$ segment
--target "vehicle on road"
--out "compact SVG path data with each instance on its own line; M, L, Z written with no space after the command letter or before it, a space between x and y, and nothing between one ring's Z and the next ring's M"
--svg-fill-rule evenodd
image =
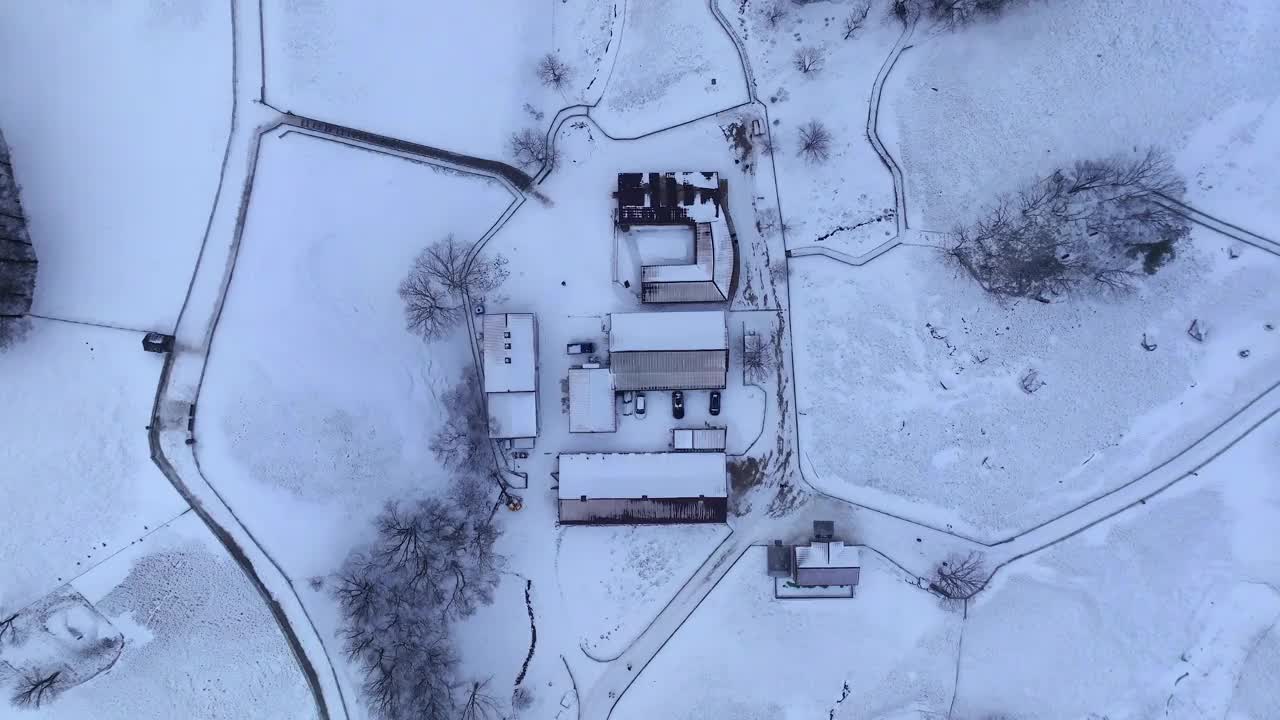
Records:
M646 413L646 395L642 392L636 394L635 401L635 415L639 418L645 417Z
M677 390L672 392L671 396L672 400L672 414L675 419L682 419L685 414L683 391Z
M718 391L711 391L710 396L709 411L711 416L717 416L720 414L721 406L721 393Z
M587 342L589 343L572 343L567 345L566 352L569 355L590 354L595 352L595 344Z

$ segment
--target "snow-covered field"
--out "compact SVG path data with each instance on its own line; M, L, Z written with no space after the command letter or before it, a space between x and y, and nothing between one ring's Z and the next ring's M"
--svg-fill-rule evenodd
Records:
M100 3L50 0L38 3L0 4L0 66L10 70L0 74L0 124L9 143L40 265L33 313L171 333L195 265L218 183L231 117L230 16L226 0L156 0L152 2Z
M559 533L557 566L565 608L581 635L581 646L594 658L611 659L628 645L730 531L724 525L689 525L685 526L583 527L563 528Z
M1024 179L1045 174L1060 164L1153 144L1168 147L1194 173L1200 163L1213 163L1214 149L1199 143L1209 123L1223 123L1218 133L1230 142L1249 143L1248 136L1266 130L1256 119L1280 97L1280 57L1271 51L1280 35L1280 5L1268 2L1204 2L1200 0L1081 0L1069 3L1033 3L1008 13L1003 19L953 33L931 33L922 27L885 87L884 139L904 167L911 220L929 229L948 230L957 222L965 222L995 194L1012 189ZM1266 207L1275 185L1233 170L1225 187L1258 185L1257 207ZM1274 133L1262 143L1275 155ZM1232 116L1234 129L1222 121Z
M659 717L681 720L697 718L738 718L742 720L771 720L775 718L875 718L907 709L946 710L954 680L954 660L959 634L959 615L942 610L933 596L907 582L889 565L865 552L857 598L775 600L773 581L765 575L764 548L749 549L670 642L646 668L623 697L612 717L624 720Z
M625 23L619 51L600 104L591 114L613 137L633 137L746 103L749 98L744 77L734 45L718 24L705 2L682 0L648 0L644 2L627 2Z
M1280 260L1250 248L1233 261L1217 237L1197 229L1192 244L1133 295L1057 303L997 302L945 263L942 252L925 247L900 247L860 269L818 259L793 262L793 295L802 451L816 483L826 491L993 539L1030 526L1134 478L1189 444L1280 379L1280 331L1265 329L1280 318ZM1201 345L1184 331L1194 318L1213 330ZM1032 395L1023 391L1019 381L1033 369L1045 385ZM1149 352L1140 347L1144 336L1157 347Z
M69 690L34 714L0 704L0 716L18 718L136 720L147 718L189 718L193 720L258 717L285 720L316 718L311 693L280 631L256 591L194 514L190 512L71 583L124 637L124 649L108 672Z
M848 10L840 3L784 4L789 13L773 28L765 21L765 13L774 3L759 1L717 0L718 5L746 46L761 101L768 105L779 189L787 225L787 241L789 248L819 244L858 256L895 235L895 202L890 174L876 154L866 135L867 112L873 81L902 31L902 25L888 16L878 3L861 29L845 40L843 22ZM830 158L822 162L811 162L799 156L799 127L813 120L819 120L831 134ZM792 59L799 48L815 48L824 58L816 71L805 75L796 68Z
M422 248L451 233L466 243L477 241L514 198L505 187L488 179L295 132L264 138L236 269L215 336L196 420L202 439L196 451L205 472L235 510L295 580L333 571L352 546L371 531L369 521L388 499L411 497L443 488L444 475L426 447L440 417L439 397L470 359L463 334L429 345L406 330L397 286Z
M1280 458L1280 426L1274 418L1175 490L1126 515L1003 569L990 589L971 604L964 638L956 716L977 717L999 712L1026 719L1104 717L1119 720L1226 717L1262 720L1280 713L1280 691L1274 682L1280 608L1280 552L1274 540L1280 517L1280 490L1274 473Z
M497 159L504 157L509 135L525 126L541 129L546 125L525 109L526 104L548 116L570 101L539 84L534 72L538 59L552 50L551 3L520 0L484 0L480 2L444 3L403 0L380 3L375 10L359 3L312 1L263 4L267 101L282 110L459 152Z
M27 339L0 355L0 458L0 486L8 509L0 542L0 613L16 611L124 548L187 509L186 504L150 460L146 431L161 363L159 356L143 353L140 334L37 319Z

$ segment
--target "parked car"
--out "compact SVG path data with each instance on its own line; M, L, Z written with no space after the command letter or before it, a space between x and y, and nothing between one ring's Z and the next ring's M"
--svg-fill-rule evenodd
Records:
M566 349L566 353L570 355L589 354L596 352L594 343L572 343L567 345Z
M624 416L628 416L633 414L634 391L623 391L622 396L623 409L622 411Z
M721 406L721 393L718 391L711 391L709 409L710 415L717 416L720 414Z
M685 416L683 392L678 390L672 392L671 396L672 400L672 414L675 419L681 419Z
M635 415L639 418L645 417L646 413L646 398L645 394L641 392L636 394L635 401Z

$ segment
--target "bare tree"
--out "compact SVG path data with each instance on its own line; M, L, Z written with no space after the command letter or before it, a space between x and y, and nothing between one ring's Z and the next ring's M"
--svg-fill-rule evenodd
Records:
M7 634L16 636L17 632L14 628L14 623L20 614L17 613L13 613L7 617L0 620L0 642L1 644Z
M869 13L871 5L870 0L854 0L850 8L850 13L845 17L843 28L843 39L847 40L852 38L864 25Z
M832 136L830 132L821 121L814 119L799 127L799 155L810 163L820 163L829 159L832 140Z
M474 254L454 237L450 235L425 249L416 259L407 277L401 282L399 293L405 304L407 329L429 340L438 339L448 334L465 316L465 297L487 294L501 285L509 275L506 258L501 255Z
M572 79L572 69L554 53L548 53L539 60L536 70L537 77L545 85L560 90Z
M480 605L492 602L502 559L493 549L500 532L489 512L474 516L451 499L430 498L407 504L389 503L376 520L376 540L372 545L349 556L331 586L342 615L340 635L349 658L364 672L363 694L372 714L382 720L454 720L459 709L455 694L458 657L450 638L450 622L472 614Z
M437 460L445 467L455 471L485 475L496 471L492 449L489 443L489 420L482 391L482 385L475 367L468 367L463 373L458 382L446 391L441 402L447 414L445 421L432 437L430 447Z
M787 5L781 0L776 0L766 6L762 16L767 27L771 29L776 29L787 16L788 12Z
M1048 301L1053 297L1086 287L1120 290L1129 289L1142 270L1150 275L1176 254L1177 247L1190 233L1189 221L1166 206L1164 198L1179 198L1186 190L1165 154L1153 148L1131 158L1117 157L1080 162L1027 185L1016 194L999 197L994 207L971 226L958 228L951 236L949 255L989 293Z
M744 347L742 356L744 374L749 382L758 383L765 379L768 373L776 367L776 358L777 348L775 344L758 333L754 333L744 336Z
M988 18L997 16L1005 9L1018 0L924 0L924 11L943 26L953 28L968 24L984 17Z
M19 190L3 135L0 133L0 352L23 339L31 326L25 315L30 310L34 294L38 262L27 231L25 217L20 201Z
M14 704L20 707L28 707L37 708L50 701L55 697L61 688L61 679L62 671L39 670L22 675L12 698Z
M512 135L509 141L510 152L517 164L526 169L539 168L554 168L558 158L558 152L545 134L533 129L527 128Z
M487 692L488 680L483 681L472 681L466 691L460 708L459 720L500 720L502 713L497 699Z
M793 53L793 65L801 74L809 75L818 73L824 65L826 54L824 49L816 46L802 46Z
M511 708L518 714L529 708L533 705L534 699L532 691L525 685L519 685L513 690L511 701Z
M985 585L985 557L981 552L971 551L965 556L951 555L937 567L929 588L946 599L953 600L965 600L975 595Z

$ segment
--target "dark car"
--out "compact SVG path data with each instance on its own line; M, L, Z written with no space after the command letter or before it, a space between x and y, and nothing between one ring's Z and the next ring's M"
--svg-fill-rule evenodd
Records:
M674 419L681 419L685 416L684 407L684 400L682 391L677 390L672 392L672 411Z
M710 400L709 411L711 416L717 416L720 414L721 406L721 393L718 391L712 391L710 394Z

